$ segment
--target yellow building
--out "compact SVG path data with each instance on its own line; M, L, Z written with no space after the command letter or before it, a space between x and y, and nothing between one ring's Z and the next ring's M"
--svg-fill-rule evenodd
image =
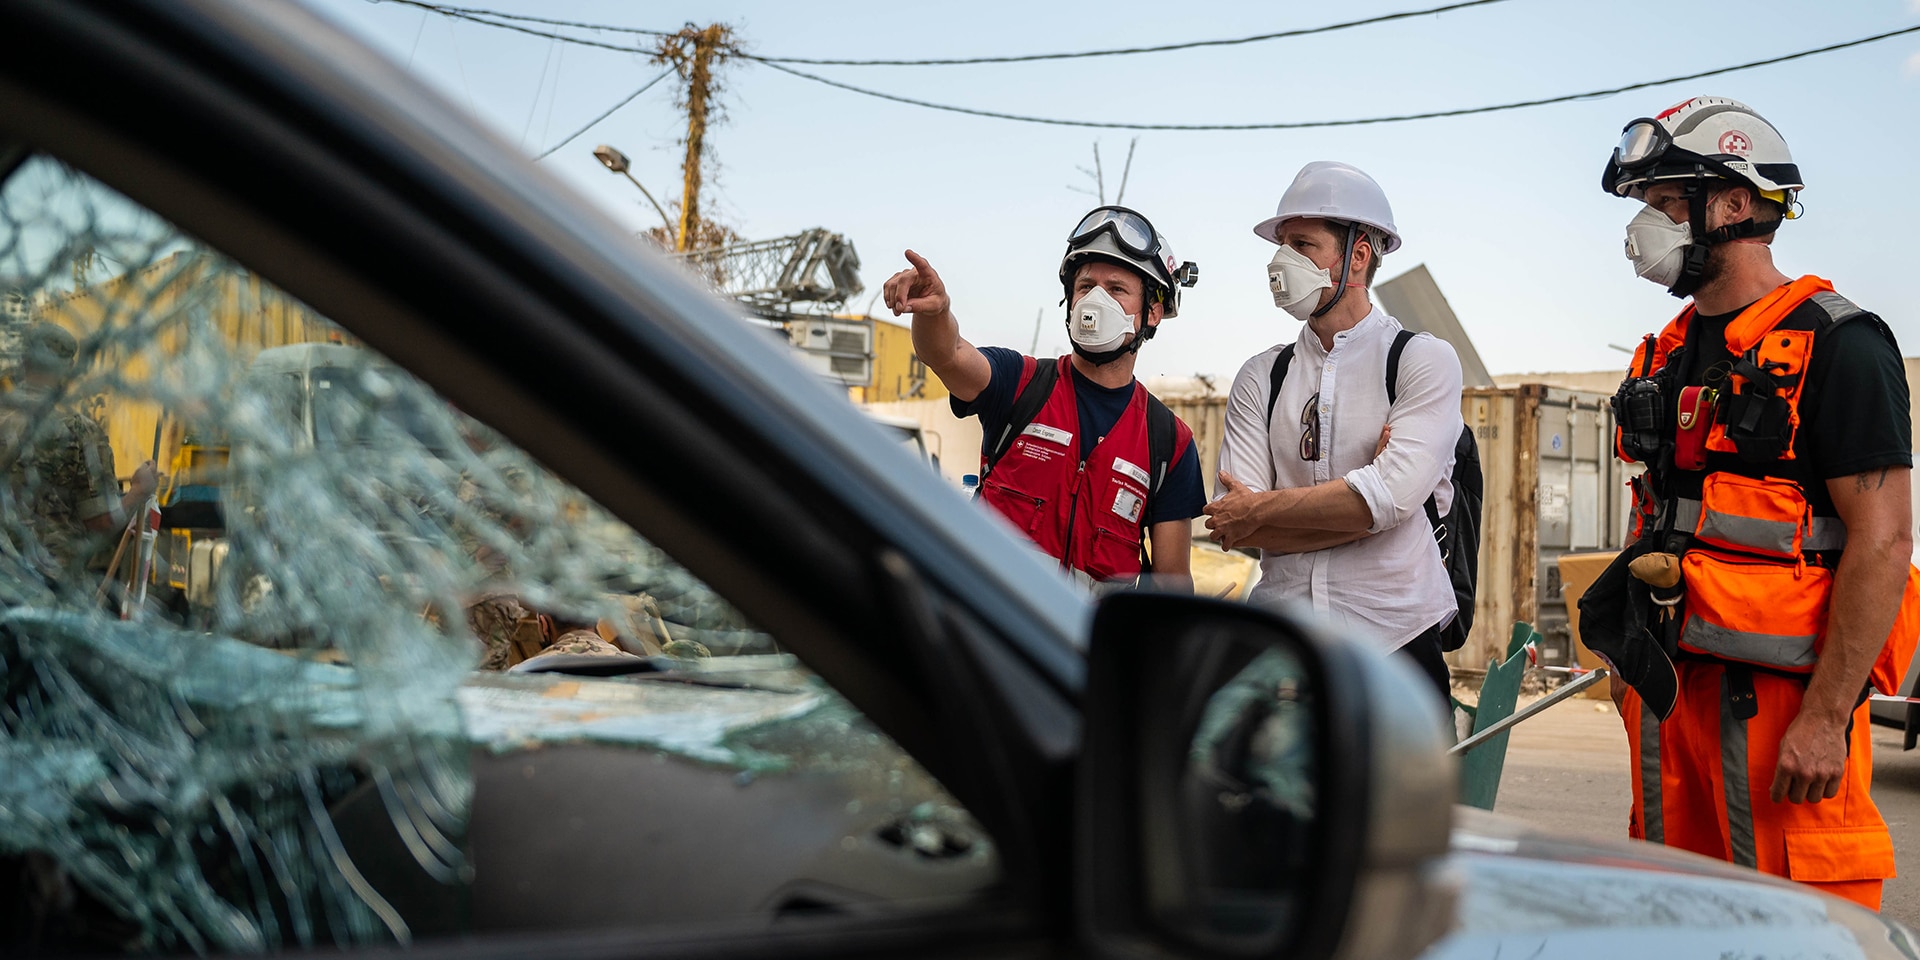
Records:
M940 380L929 372L926 366L913 352L911 330L908 326L879 319L869 319L872 329L870 375L867 385L849 387L849 395L857 403L875 403L922 399L943 399L949 394Z
M98 388L98 416L108 432L117 470L123 479L152 455L156 426L161 428L160 470L168 471L192 427L188 410L163 409L162 399L203 394L206 385L181 382L181 378L239 371L262 349L301 342L347 342L349 338L338 328L265 281L221 258L182 252L156 261L147 267L73 292L40 299L27 311L33 320L50 321L70 330L83 345L97 344L82 389Z

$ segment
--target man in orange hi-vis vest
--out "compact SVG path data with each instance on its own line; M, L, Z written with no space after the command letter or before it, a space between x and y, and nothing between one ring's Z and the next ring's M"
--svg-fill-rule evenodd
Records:
M1776 128L1732 99L1700 97L1627 125L1602 177L1605 190L1646 204L1627 228L1626 253L1639 275L1692 302L1659 334L1646 337L1614 401L1620 456L1648 466L1634 483L1636 540L1581 601L1583 638L1614 665L1615 690L1636 762L1630 834L1794 879L1877 909L1884 879L1896 875L1892 838L1870 795L1872 760L1866 698L1872 688L1894 693L1920 632L1920 603L1911 556L1909 395L1898 348L1886 324L1813 275L1792 279L1775 267L1770 244L1782 221L1798 217L1801 176Z

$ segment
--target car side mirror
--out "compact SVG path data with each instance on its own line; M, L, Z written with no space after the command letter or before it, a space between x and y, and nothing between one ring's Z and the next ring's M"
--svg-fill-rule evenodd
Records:
M1440 704L1411 668L1281 614L1241 604L1162 594L1124 593L1105 598L1094 617L1076 798L1076 883L1082 936L1095 955L1109 957L1196 955L1231 958L1412 957L1443 934L1451 923L1456 889L1445 871L1455 786Z

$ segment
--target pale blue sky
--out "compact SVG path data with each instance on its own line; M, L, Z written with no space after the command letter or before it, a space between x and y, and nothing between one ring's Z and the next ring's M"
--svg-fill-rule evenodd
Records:
M1920 295L1912 234L1919 223L1920 33L1799 61L1593 100L1463 118L1296 132L1142 132L1125 201L1148 215L1202 271L1179 316L1141 353L1141 375L1233 374L1249 355L1297 335L1298 323L1272 306L1264 280L1271 246L1251 234L1302 163L1322 158L1354 162L1383 184L1406 242L1382 267L1382 279L1426 262L1494 373L1609 368L1623 359L1606 344L1627 344L1672 316L1679 303L1633 273L1621 253L1624 226L1638 206L1601 193L1598 175L1623 123L1700 93L1745 100L1783 131L1806 178L1805 217L1782 228L1775 257L1788 274L1817 273L1890 322L1908 354L1920 353ZM1313 37L1208 50L1023 65L805 68L837 79L932 101L1046 116L1151 122L1249 122L1341 118L1462 107L1578 92L1755 60L1920 23L1920 0L1753 0L1736 6L1692 0L1514 1ZM1028 347L1037 309L1046 309L1041 353L1065 348L1056 271L1066 231L1095 200L1076 191L1094 139L1102 143L1111 194L1131 133L1040 126L941 113L845 93L742 61L725 72L727 121L710 135L721 169L705 203L749 238L771 237L821 225L854 239L872 292L913 246L946 276L965 335L977 343ZM543 16L664 29L719 20L734 25L757 54L812 57L942 57L1132 46L1276 31L1435 5L1437 0L1354 0L1344 3L794 3L745 0L466 0L462 3ZM531 154L541 152L659 72L640 56L555 43L374 0L305 0L417 73ZM603 170L589 152L600 141L621 147L662 202L678 194L680 123L667 80L540 164L636 231L660 219L629 184Z

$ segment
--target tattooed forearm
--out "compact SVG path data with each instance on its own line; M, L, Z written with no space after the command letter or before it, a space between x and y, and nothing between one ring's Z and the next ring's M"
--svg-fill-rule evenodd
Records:
M1883 488L1889 472L1891 468L1884 467L1876 471L1866 471L1854 476L1856 492L1862 493Z

